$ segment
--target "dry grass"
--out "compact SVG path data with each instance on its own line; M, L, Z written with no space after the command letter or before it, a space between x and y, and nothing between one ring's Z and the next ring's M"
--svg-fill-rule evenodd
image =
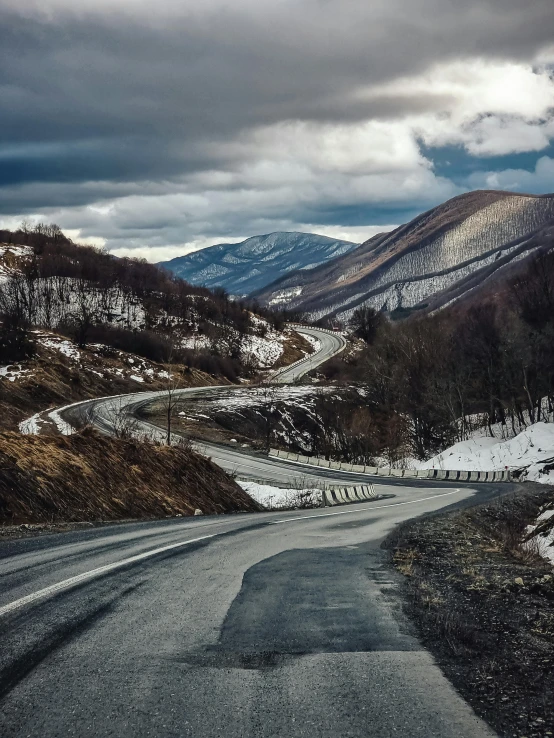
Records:
M404 576L413 576L414 572L414 564L419 557L419 553L414 549L412 548L404 550L399 548L394 551L393 558L396 567Z
M421 518L401 525L389 538L394 565L406 577L403 588L406 608L416 623L421 637L447 674L480 716L489 721L499 735L538 738L554 734L554 573L550 564L540 557L532 539L527 541L527 526L534 523L539 513L553 505L554 489L528 483L515 493L472 509Z
M0 524L7 525L26 523L51 523L73 521L96 521L149 518L194 514L196 508L207 514L256 510L260 507L223 471L185 446L179 447L154 446L133 440L109 439L88 430L72 437L53 436L22 436L16 433L0 433Z
M290 337L284 342L283 351L273 368L277 368L291 364L309 354L313 353L313 347L303 336L295 332L292 332Z

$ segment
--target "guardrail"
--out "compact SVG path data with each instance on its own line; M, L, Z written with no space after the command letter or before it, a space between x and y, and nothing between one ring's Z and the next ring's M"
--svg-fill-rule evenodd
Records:
M340 331L336 331L318 326L314 326L295 323L286 323L289 327L301 330L304 329L311 329L319 331L331 335L344 337L344 333Z
M357 465L344 462L333 462L319 457L309 456L270 449L269 456L307 465L341 471L345 471L382 477L394 477L418 479L430 479L471 482L511 482L511 471L494 471L484 472L430 469L420 470L396 469L388 467L376 467L365 465Z
M376 498L376 495L373 484L348 487L337 487L328 489L323 491L322 500L322 506L333 506L370 500Z
M332 506L371 500L377 497L373 483L350 486L331 484L322 480L317 482L314 488L322 491L322 507ZM309 489L301 479L296 481L288 482L272 482L265 479L249 477L244 475L237 475L235 478L240 481L251 482L283 489Z
M314 356L309 354L289 365L279 368L270 375L270 379L275 380L281 375L302 364L306 364L307 366L306 373L313 367L310 367L310 361ZM304 329L310 329L315 330L344 339L343 334L338 332L323 328L312 326L306 326L301 324L291 323L287 323L287 326L300 331ZM346 343L333 355L336 355L344 350Z

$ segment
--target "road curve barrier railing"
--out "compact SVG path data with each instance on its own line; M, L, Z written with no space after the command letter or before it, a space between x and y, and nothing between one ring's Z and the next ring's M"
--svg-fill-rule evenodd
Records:
M333 506L366 501L375 499L377 496L373 484L363 484L365 485L335 487L335 486L324 489L322 497L322 506Z
M351 464L346 462L335 462L314 456L306 456L274 449L270 449L269 456L301 464L334 470L351 472L381 477L389 477L419 479L431 479L449 481L472 482L509 482L513 480L510 470L496 471L467 471L431 469L414 470Z
M313 488L322 491L322 507L354 503L376 499L377 495L373 484L369 483L349 486L347 485L338 485L320 480L313 484ZM269 481L265 478L255 478L243 475L238 475L234 478L241 481L257 483L283 489L294 489L303 490L308 489L306 481L301 479L286 483L282 482L276 483Z
M331 356L335 356L342 352L346 346L346 342L342 333L323 328L293 323L288 323L287 326L299 331L309 329L328 334L343 340L343 343L337 351ZM281 374L287 373L291 370L302 364L308 365L306 372L310 371L313 367L310 366L311 360L314 356L313 354L307 354L307 355L296 361L291 364L281 367L273 372L270 376L271 381L272 380L278 379ZM330 355L326 360L332 358Z

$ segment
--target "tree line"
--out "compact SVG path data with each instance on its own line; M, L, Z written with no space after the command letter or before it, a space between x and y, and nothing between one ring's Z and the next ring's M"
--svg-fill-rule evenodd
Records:
M357 388L331 409L327 398L320 399L320 412L330 419L331 430L318 442L338 458L368 462L378 456L385 456L392 464L409 455L423 460L460 440L465 440L478 425L491 435L500 430L507 437L517 434L523 427L541 420L551 420L554 408L554 252L543 252L536 255L519 274L502 285L494 297L397 322L392 321L368 307L359 308L352 316L350 329L364 342L364 348L356 356L331 362L326 369L327 376L353 385Z
M0 363L6 364L27 357L33 351L31 327L39 327L56 330L69 336L81 347L90 342L102 343L158 361L182 361L201 369L233 378L244 369L243 345L246 337L254 331L262 333L268 329L264 324L254 328L251 319L252 311L262 316L270 327L280 330L288 318L286 314L263 309L254 302L231 300L224 290L196 287L142 259L118 258L99 248L75 244L65 236L58 225L40 223L34 226L24 223L18 232L0 231L0 242L31 246L32 254L21 262L21 268L0 285ZM194 334L206 337L204 352L180 347L179 338Z

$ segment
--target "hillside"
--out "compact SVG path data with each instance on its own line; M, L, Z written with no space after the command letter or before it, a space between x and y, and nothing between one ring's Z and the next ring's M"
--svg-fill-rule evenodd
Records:
M0 433L0 525L37 524L53 525L75 521L107 521L193 515L197 508L207 514L258 510L258 506L233 480L218 467L186 447L157 446L130 440L105 438L91 431L69 437L22 436L15 433Z
M357 312L359 342L320 369L328 379L359 391L343 395L337 404L321 395L313 413L325 419L315 425L325 432L325 455L334 460L356 463L408 466L423 462L451 467L450 451L464 457L465 468L491 470L477 465L477 446L482 446L486 465L513 466L506 458L512 455L514 467L526 466L523 455L544 462L537 473L544 474L552 464L554 450L551 440L525 433L528 428L552 423L554 412L554 249L538 250L512 265L517 272L485 291L486 282L443 310L419 311L406 320L396 321L370 310ZM517 436L516 441L489 454L492 443L510 441ZM457 448L455 443L470 441L470 446Z
M244 296L261 289L283 275L294 270L310 269L348 252L355 248L356 244L319 235L294 232L278 232L270 234L252 237L239 244L223 244L214 246L158 264L158 265L193 284L209 287L222 287L230 294Z
M0 231L0 427L14 429L25 418L52 406L87 398L143 389L164 389L170 377L182 387L231 382L253 376L280 363L290 363L312 351L310 344L283 323L283 316L265 311L254 313L248 303L238 303L204 288L194 287L145 262L128 259L118 259L102 251L73 244L52 226L41 226L33 233Z
M348 320L355 308L364 305L389 312L427 308L431 302L437 307L459 298L499 270L509 271L509 266L538 249L549 248L552 244L554 217L554 195L535 196L493 191L476 191L454 198L390 233L377 235L357 248L315 269L290 274L254 294L263 304L285 307L303 312L315 319L334 315L340 320Z

